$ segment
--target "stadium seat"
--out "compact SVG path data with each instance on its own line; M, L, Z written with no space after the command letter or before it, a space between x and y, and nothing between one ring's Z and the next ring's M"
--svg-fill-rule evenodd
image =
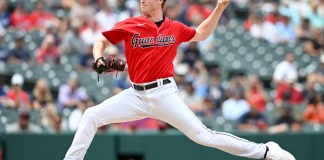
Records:
M4 108L6 109L2 109L1 121L3 121L5 123L10 124L16 122L18 119L18 110L15 108Z
M41 118L42 117L41 112L37 110L31 109L29 113L30 115L30 122L36 124L40 124Z
M240 25L236 27L235 31L236 35L243 35L245 32L245 30L243 26Z

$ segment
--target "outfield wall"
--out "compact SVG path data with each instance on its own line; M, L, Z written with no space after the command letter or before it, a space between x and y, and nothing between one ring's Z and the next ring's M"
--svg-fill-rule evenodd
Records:
M203 147L191 141L181 133L176 132L174 133L142 133L128 134L124 133L104 134L97 134L87 153L85 160L120 160L118 157L130 155L135 156L142 157L142 160L245 160L245 158L239 158L212 148ZM3 160L62 160L66 151L71 143L73 138L73 133L69 133L65 134L54 135L50 134L1 134L1 141L3 153ZM324 146L324 133L300 133L298 134L280 134L276 135L260 134L238 134L242 137L257 142L265 142L272 140L279 142L281 146L287 149L295 155L297 160L323 160Z

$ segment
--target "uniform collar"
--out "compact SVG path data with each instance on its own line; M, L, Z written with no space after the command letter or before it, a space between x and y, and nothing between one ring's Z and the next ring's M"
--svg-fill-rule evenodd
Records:
M145 23L149 24L153 26L157 29L161 29L164 28L169 27L170 23L170 19L169 18L164 16L164 21L160 27L156 27L158 26L154 23L156 22L153 22L147 18L147 17L143 15L144 16L141 16L142 21L143 19L143 23Z

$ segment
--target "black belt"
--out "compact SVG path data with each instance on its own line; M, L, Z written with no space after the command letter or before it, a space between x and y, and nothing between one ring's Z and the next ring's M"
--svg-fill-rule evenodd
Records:
M158 87L158 83L156 82L146 85L140 85L132 84L133 88L136 90L141 91L151 89L157 87ZM167 84L171 82L172 81L168 79L164 79L163 81L163 85Z

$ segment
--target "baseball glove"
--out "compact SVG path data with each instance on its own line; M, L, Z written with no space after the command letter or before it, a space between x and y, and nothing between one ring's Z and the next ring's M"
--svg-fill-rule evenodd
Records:
M115 57L113 56L109 56L107 57L101 57L96 60L92 65L93 70L97 72L98 76L98 82L99 80L99 76L100 74L111 73L117 71L116 75L117 77L118 71L124 71L124 70L126 66L126 61L123 60ZM103 61L105 65L99 64L98 64L101 59L102 63Z

